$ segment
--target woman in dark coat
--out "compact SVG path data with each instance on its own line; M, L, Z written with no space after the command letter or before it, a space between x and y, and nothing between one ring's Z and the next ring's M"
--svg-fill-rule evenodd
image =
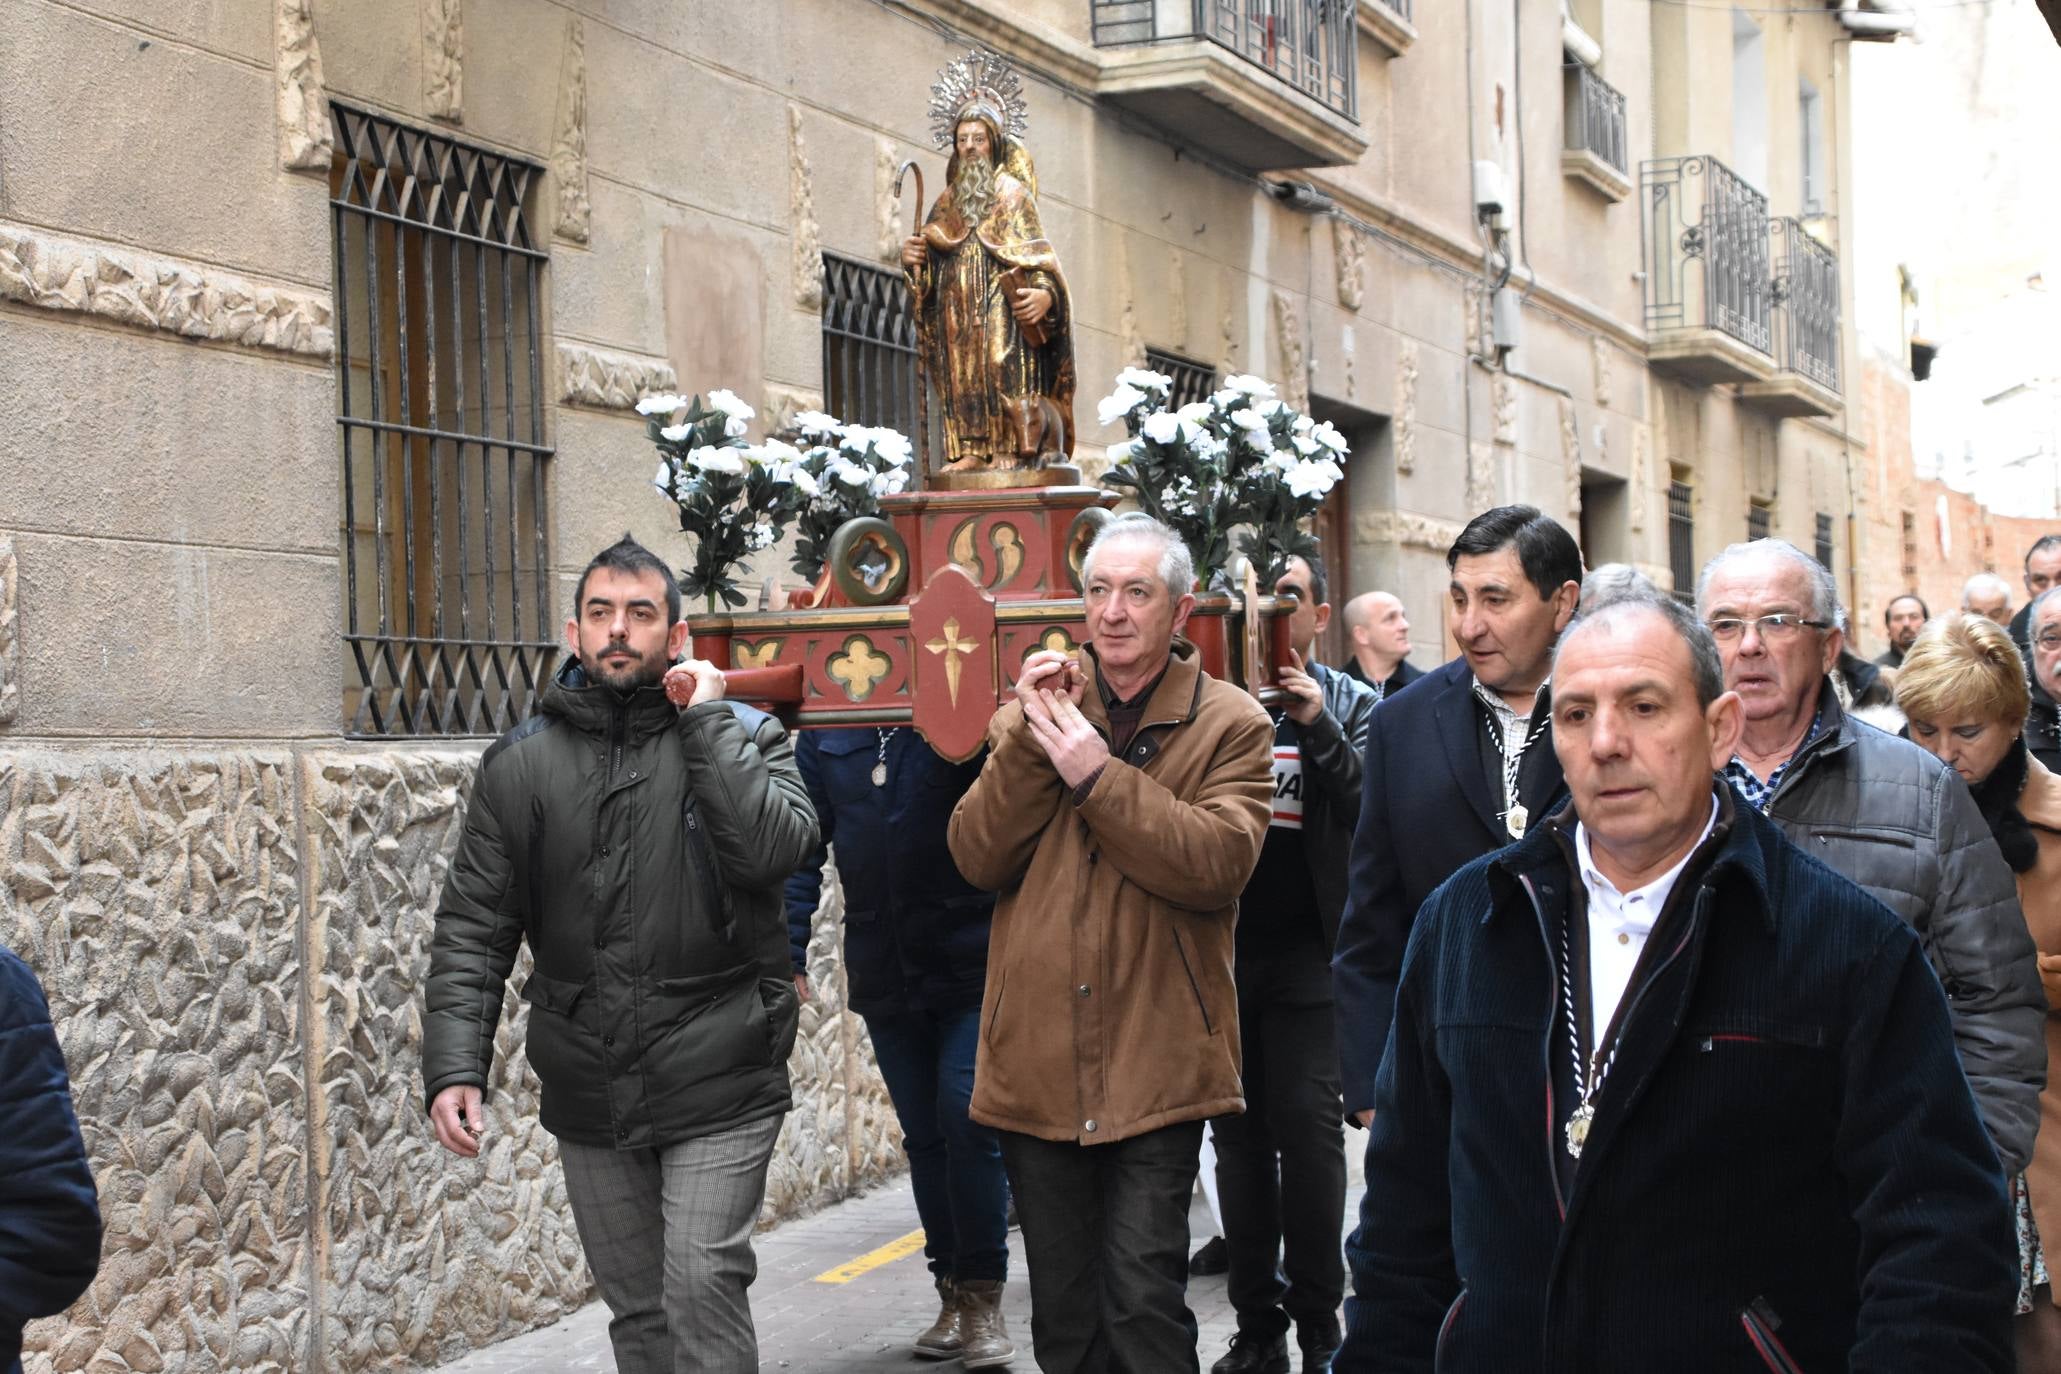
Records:
M1906 714L1908 737L1946 762L1968 784L2007 862L2015 872L2024 915L2038 950L2041 975L2051 1007L2045 1028L2049 1070L2032 1164L2014 1185L2021 1257L2018 1335L2021 1369L2061 1369L2061 1310L2049 1275L2061 1268L2061 1075L2061 917L2061 780L2032 756L2021 737L2030 701L2023 660L2004 630L1985 618L1957 612L1929 621L1909 650L1895 680L1896 705Z

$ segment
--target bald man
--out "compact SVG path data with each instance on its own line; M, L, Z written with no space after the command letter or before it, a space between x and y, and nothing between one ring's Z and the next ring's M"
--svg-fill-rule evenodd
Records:
M1961 605L1965 612L1986 617L1999 625L2008 627L2012 620L2011 591L2009 584L1996 574L1988 572L1973 574L1964 584Z
M1372 591L1350 599L1342 609L1352 648L1351 658L1344 669L1347 674L1374 689L1378 700L1398 691L1424 674L1406 661L1411 649L1408 620L1400 599L1387 592Z

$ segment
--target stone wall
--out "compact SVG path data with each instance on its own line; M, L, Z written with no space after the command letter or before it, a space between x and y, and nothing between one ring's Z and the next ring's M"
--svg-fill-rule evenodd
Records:
M592 1296L550 1137L535 1125L536 1088L521 1051L521 1004L511 997L500 1031L487 1146L477 1162L458 1162L435 1145L419 1102L420 1004L432 915L477 755L468 749L124 751L0 750L0 939L27 959L47 988L101 1194L106 1227L100 1278L68 1315L29 1328L29 1371L355 1371L417 1368L553 1320ZM772 1170L764 1221L797 1214L880 1180L899 1166L899 1137L860 1025L843 1007L834 883L810 951L814 988L792 1062L796 1098Z

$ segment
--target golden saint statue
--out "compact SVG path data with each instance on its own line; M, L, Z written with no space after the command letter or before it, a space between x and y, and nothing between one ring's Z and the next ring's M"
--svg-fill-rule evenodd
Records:
M1055 251L1043 234L1038 215L1036 174L1022 141L1026 112L1018 76L995 54L977 51L947 67L933 89L932 126L939 147L951 151L946 184L917 233L905 239L901 256L913 296L923 368L940 406L947 472L1018 469L1067 461L1073 450L1072 406L1075 387L1070 296Z

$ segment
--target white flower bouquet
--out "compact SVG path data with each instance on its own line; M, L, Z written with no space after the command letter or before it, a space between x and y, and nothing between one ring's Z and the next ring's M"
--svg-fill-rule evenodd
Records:
M792 480L803 496L797 515L797 542L791 565L796 574L812 583L820 580L834 533L850 519L879 515L883 496L906 490L911 477L912 445L907 438L895 429L842 423L822 412L808 411L795 415L791 426L807 447L800 450L771 440L766 447L782 449L782 460L792 464Z
M1313 558L1317 544L1303 526L1342 475L1348 445L1333 425L1313 421L1275 398L1273 385L1250 375L1231 376L1209 399L1168 410L1172 379L1156 372L1131 367L1118 375L1115 391L1099 404L1102 424L1123 423L1130 438L1110 448L1109 484L1133 492L1144 509L1179 532L1189 547L1200 580L1206 588L1228 563L1234 540L1270 587L1291 555Z
M684 595L703 598L711 613L719 601L736 608L747 602L732 573L746 558L776 544L808 498L797 451L776 441L754 448L743 441L753 410L730 391L717 389L703 399L669 394L647 396L636 405L661 456L652 484L677 506L681 529L697 539L692 564L681 572L680 584Z

